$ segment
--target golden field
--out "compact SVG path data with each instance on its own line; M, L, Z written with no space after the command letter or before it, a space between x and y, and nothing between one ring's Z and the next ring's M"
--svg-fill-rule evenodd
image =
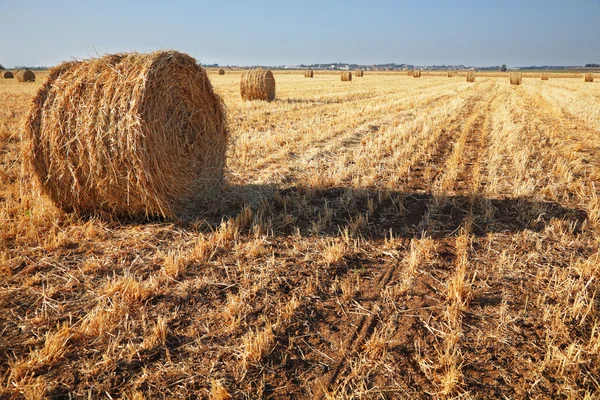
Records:
M425 73L418 79L401 74L365 72L365 77L342 83L339 74L318 72L309 80L301 72L274 72L277 86L275 102L242 102L239 91L240 71L228 71L222 76L210 70L211 82L226 104L231 138L227 167L227 187L219 204L193 223L117 221L106 218L81 219L64 213L35 191L22 167L20 151L21 121L44 74L31 84L0 80L0 398L332 398L550 398L593 399L600 393L600 82L584 83L583 78L550 77L549 82L525 73L522 86L510 86L507 74L478 74L476 82Z

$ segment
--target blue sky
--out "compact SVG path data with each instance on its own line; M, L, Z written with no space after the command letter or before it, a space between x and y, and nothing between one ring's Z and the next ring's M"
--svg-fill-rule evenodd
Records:
M289 65L322 62L381 63L392 62L422 65L441 64L461 64L479 66L506 64L510 66L541 65L575 65L593 62L600 63L600 0L521 0L501 0L357 1L297 0L291 1L239 0L181 1L72 0L38 1L0 0L0 63L10 67L16 65L53 65L61 61L123 51L149 51L159 49L175 49L189 53L203 63L247 65Z

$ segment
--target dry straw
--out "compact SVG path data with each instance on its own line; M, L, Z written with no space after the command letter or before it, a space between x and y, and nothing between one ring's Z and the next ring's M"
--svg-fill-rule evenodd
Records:
M466 81L469 82L475 82L476 78L476 72L474 71L468 71L466 77Z
M364 75L364 71L362 70L356 70L355 72L355 76L358 77L363 77Z
M224 171L227 143L226 119L222 100L215 93L205 70L191 56L173 51L162 51L148 54L116 54L90 60L64 63L52 69L34 99L25 122L24 137L24 157L43 190L62 209L86 215L106 212L116 216L148 217L153 216L188 219L196 215L199 206L218 194Z
M18 70L15 75L18 82L35 82L35 75L32 71L28 70Z
M413 77L414 75L415 70L414 72L414 70L410 70L407 72L407 76Z
M594 82L594 74L592 73L585 73L584 80L586 82Z
M310 70L306 70L304 73L305 78L313 78L314 74L314 71Z
M4 71L2 74L3 78L7 79L11 79L14 78L14 74L10 71Z
M218 75L225 75L225 70L221 68L221 69L218 70Z
M247 70L242 73L240 87L242 100L258 100L271 101L275 99L275 82L274 77L271 71L262 68L258 69Z
M422 74L422 71L420 70L417 70L413 71L413 77L418 78L420 78Z
M450 78L458 76L456 75L458 74L454 71L449 71L448 70L447 75Z
M544 81L545 81L549 80L549 73L547 72L543 72L541 75L541 80Z
M342 71L341 74L341 80L344 81L352 81L352 72L350 71Z
M510 84L513 85L522 85L522 73L520 72L511 72L510 75Z

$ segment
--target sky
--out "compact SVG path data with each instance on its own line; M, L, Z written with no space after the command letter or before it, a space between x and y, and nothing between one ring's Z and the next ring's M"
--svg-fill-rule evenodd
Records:
M338 62L363 64L398 63L421 65L451 65L488 66L506 64L510 67L537 65L580 65L600 62L600 0L433 0L423 1L359 0L321 0L271 1L212 0L208 1L46 0L0 0L0 61L5 67L22 66L51 66L63 61L86 58L109 53L132 51L144 52L162 49L173 49L188 53L204 64L237 65L268 65L272 66Z

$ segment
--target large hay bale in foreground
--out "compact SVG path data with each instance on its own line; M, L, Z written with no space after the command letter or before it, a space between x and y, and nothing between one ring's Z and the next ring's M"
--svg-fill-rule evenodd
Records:
M10 71L3 71L2 75L4 79L12 79L14 78L14 74Z
M510 84L513 85L522 85L522 73L520 72L511 72L510 75Z
M422 74L422 71L420 70L417 70L413 71L413 77L416 78L420 78Z
M306 70L304 74L305 78L313 78L314 76L314 71L312 70Z
M28 70L18 70L15 75L16 78L18 82L35 82L36 76L35 78L35 74L32 71Z
M218 70L218 75L225 75L225 70L221 68L221 69Z
M198 206L216 195L223 178L227 144L226 118L222 101L215 93L205 70L191 56L173 51L160 51L148 54L116 54L90 60L64 63L50 70L48 76L34 98L27 117L24 131L25 157L42 190L62 209L85 215L107 212L113 215L138 217L157 216L185 219L195 216Z
M594 74L592 73L585 73L584 80L586 82L594 82Z
M275 82L273 74L270 70L260 68L256 69L247 70L242 73L240 87L242 100L258 100L271 101L275 99Z
M469 71L467 72L466 81L471 83L476 81L476 72L474 71Z
M341 74L341 81L352 81L352 72L350 71L342 71Z
M355 72L355 76L358 77L363 77L364 75L364 71L362 70L356 70Z
M543 72L541 75L541 79L542 81L546 81L549 80L550 74L547 72Z

